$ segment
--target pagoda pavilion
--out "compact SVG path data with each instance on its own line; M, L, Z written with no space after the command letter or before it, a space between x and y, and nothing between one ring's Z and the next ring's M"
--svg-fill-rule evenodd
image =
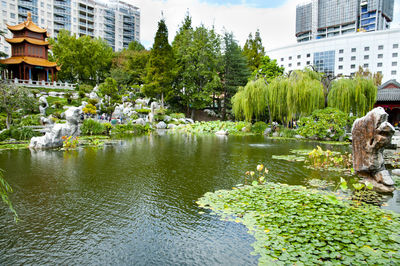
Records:
M12 56L6 59L0 60L1 64L6 65L7 70L3 74L3 78L25 80L48 81L56 81L59 68L55 62L48 62L48 54L49 44L46 39L47 35L47 29L41 28L32 22L31 13L28 12L27 20L17 25L11 26L7 24L7 28L13 33L13 38L5 40L12 45Z

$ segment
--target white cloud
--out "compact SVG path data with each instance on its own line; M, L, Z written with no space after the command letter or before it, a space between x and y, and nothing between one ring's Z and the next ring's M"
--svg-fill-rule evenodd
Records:
M193 26L197 26L202 23L207 27L215 26L217 31L222 34L224 28L228 31L232 31L242 46L245 42L250 32L254 32L259 28L263 42L267 50L290 44L296 42L295 33L295 29L296 5L305 2L305 0L287 0L281 7L275 8L253 8L244 4L238 5L215 5L195 0L129 0L134 5L139 7L141 11L141 42L148 48L152 45L157 28L157 24L161 17L163 11L169 32L169 41L172 42L178 28L184 17L188 9L192 17ZM392 27L400 27L400 0L395 0L394 17Z
M223 33L224 28L228 31L232 31L239 42L243 46L250 32L254 32L259 28L264 46L269 49L295 42L295 11L297 2L304 2L304 0L289 0L281 8L254 8L244 5L237 5L225 6L208 4L197 0L137 0L130 2L139 7L141 11L141 41L147 48L152 45L157 28L157 24L161 17L163 11L169 32L169 40L171 43L188 9L192 17L193 26L197 26L202 23L207 27L214 25L216 29L219 33Z

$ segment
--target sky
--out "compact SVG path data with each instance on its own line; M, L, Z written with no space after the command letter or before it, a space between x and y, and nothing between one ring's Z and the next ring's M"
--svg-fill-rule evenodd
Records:
M141 9L141 30L140 35L141 43L148 48L152 46L155 34L157 30L157 23L161 18L163 13L169 32L169 41L172 42L177 30L181 24L187 11L192 15L192 25L195 27L203 23L206 27L210 28L214 25L218 33L222 34L224 31L233 32L236 40L243 46L249 34L254 32L259 28L264 47L268 50L296 43L295 32L296 5L306 2L308 0L125 0ZM391 25L391 28L400 28L400 0L395 0L394 15L394 20Z

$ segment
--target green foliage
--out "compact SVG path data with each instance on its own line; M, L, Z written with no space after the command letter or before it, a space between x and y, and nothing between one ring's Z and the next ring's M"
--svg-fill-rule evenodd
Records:
M79 91L81 91L85 93L89 93L93 90L93 86L89 84L80 84L79 87Z
M400 239L398 235L400 228L400 215L387 212L374 206L367 205L355 206L339 199L333 194L324 194L299 186L290 186L282 184L266 183L268 184L239 187L233 190L220 190L213 193L207 193L197 202L200 207L210 209L225 219L242 223L247 226L256 239L254 246L256 253L260 255L259 263L266 265L289 265L301 263L306 265L325 264L351 265L356 263L371 265L395 265L400 263Z
M135 110L137 113L144 114L148 114L152 111L149 109L137 109Z
M13 114L19 109L21 108L25 110L31 110L35 106L36 102L34 98L30 96L30 90L24 87L19 87L9 84L0 81L0 107L7 115L6 120L6 124L7 128L11 127Z
M211 96L215 88L220 87L220 79L218 75L221 57L220 50L220 38L213 29L208 29L203 25L193 29L191 25L191 17L187 14L183 23L179 29L175 37L172 45L177 64L176 63L175 91L176 97L180 105L185 108L188 115L191 109L203 109L211 103Z
M252 35L250 32L248 39L247 39L243 49L243 55L245 55L247 59L247 62L248 66L251 70L252 71L256 71L260 68L262 59L265 55L264 46L263 48L262 41L259 30L257 30L255 34L254 40Z
M185 118L185 114L181 113L174 113L170 114L170 117L173 119L178 119Z
M80 129L82 134L85 135L100 135L105 133L106 129L104 125L103 124L92 119L85 119Z
M239 91L232 98L232 103L233 111L235 115L236 119L240 119L245 118L246 121L251 122L253 118L258 119L266 113L267 103L267 85L263 79L260 79L256 81L249 81L244 88L239 88Z
M150 97L154 97L157 96L161 98L162 106L164 105L164 98L167 99L171 96L172 89L172 85L174 77L175 60L173 51L171 46L168 41L168 32L166 24L164 19L161 19L158 24L158 29L155 37L153 46L151 50L149 60L146 67L147 73L145 80L145 86L143 86L142 91L144 94Z
M61 70L59 71L57 76L62 80L66 80L72 82L82 82L94 84L101 80L103 80L110 70L113 54L112 48L103 40L99 38L93 38L89 36L82 36L78 38L75 34L71 36L69 31L64 30L60 30L57 36L57 40L51 37L49 41L52 47L53 54L50 59L57 62L61 66Z
M140 124L136 124L129 123L125 124L119 124L114 127L111 132L112 134L121 135L127 134L134 135L142 135L150 132L152 130L151 129L148 124L144 126Z
M222 130L227 130L230 135L249 135L247 134L253 135L257 133L251 131L250 133L251 127L251 123L241 122L220 121L218 121L200 122L196 122L192 124L180 125L177 129L184 132L195 134L215 134L215 132ZM246 131L242 131L243 127L246 127Z
M225 32L223 40L224 42L223 68L222 75L222 91L224 98L224 103L222 111L222 119L224 119L227 112L232 108L231 104L231 100L233 96L237 93L239 87L245 86L247 82L250 75L249 69L246 63L246 57L242 53L240 47L237 42L234 38L233 33Z
M259 122L254 123L251 128L251 131L256 133L259 134L263 134L263 133L267 127L267 124L266 123L262 121L257 121Z
M19 126L33 126L40 125L40 119L41 115L39 114L35 115L28 115L24 117L22 117L20 121Z
M349 116L343 112L337 109L333 108L324 108L326 109L315 110L310 117L302 117L298 123L299 127L297 131L301 135L308 138L312 138L325 139L329 138L335 140L339 140L340 137L344 135L345 129L349 122Z
M279 66L276 61L277 60L272 60L267 56L265 56L261 58L261 62L258 68L253 71L250 78L255 79L264 77L269 84L273 79L277 77L282 75L284 71L284 68Z
M13 191L13 189L12 188L4 178L4 170L0 169L0 195L2 199L2 200L9 208L12 213L13 213L15 222L19 221L18 220L18 216L15 210L12 205L12 203L8 196L8 193L12 193Z
M0 141L3 141L8 139L23 140L29 140L33 137L41 135L40 133L34 131L30 128L24 127L19 127L13 126L8 129L4 131L0 134Z
M115 80L112 78L106 78L105 82L100 84L99 87L99 92L100 92L102 96L108 96L114 99L116 99L118 96L118 88L116 80Z
M374 84L374 80L371 78L358 77L354 79L340 79L335 81L331 84L331 88L328 95L328 106L336 108L344 112L348 113L352 113L356 116L363 116L372 109L375 103L377 95L377 88Z

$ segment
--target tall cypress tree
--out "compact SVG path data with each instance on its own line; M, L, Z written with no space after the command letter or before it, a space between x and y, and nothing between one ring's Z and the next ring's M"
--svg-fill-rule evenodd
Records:
M231 98L237 91L239 86L245 86L250 75L250 72L247 66L246 59L243 55L240 47L236 41L234 40L233 33L228 33L226 32L224 36L224 52L223 61L224 69L222 74L222 78L224 99L224 103L222 107L222 118L225 119L226 114L227 110L231 108Z
M258 29L255 34L254 40L252 35L250 32L248 39L247 39L243 49L243 54L246 56L248 65L252 72L253 71L258 70L262 62L262 58L265 56L265 52L264 48L262 44L262 40Z
M168 100L171 95L172 91L172 85L174 77L175 60L173 51L171 46L168 41L168 30L163 17L158 24L158 29L155 37L153 46L151 50L150 55L149 61L147 65L147 74L145 80L146 84L143 86L142 90L147 96L154 97L160 97L162 105L164 107L164 100Z

